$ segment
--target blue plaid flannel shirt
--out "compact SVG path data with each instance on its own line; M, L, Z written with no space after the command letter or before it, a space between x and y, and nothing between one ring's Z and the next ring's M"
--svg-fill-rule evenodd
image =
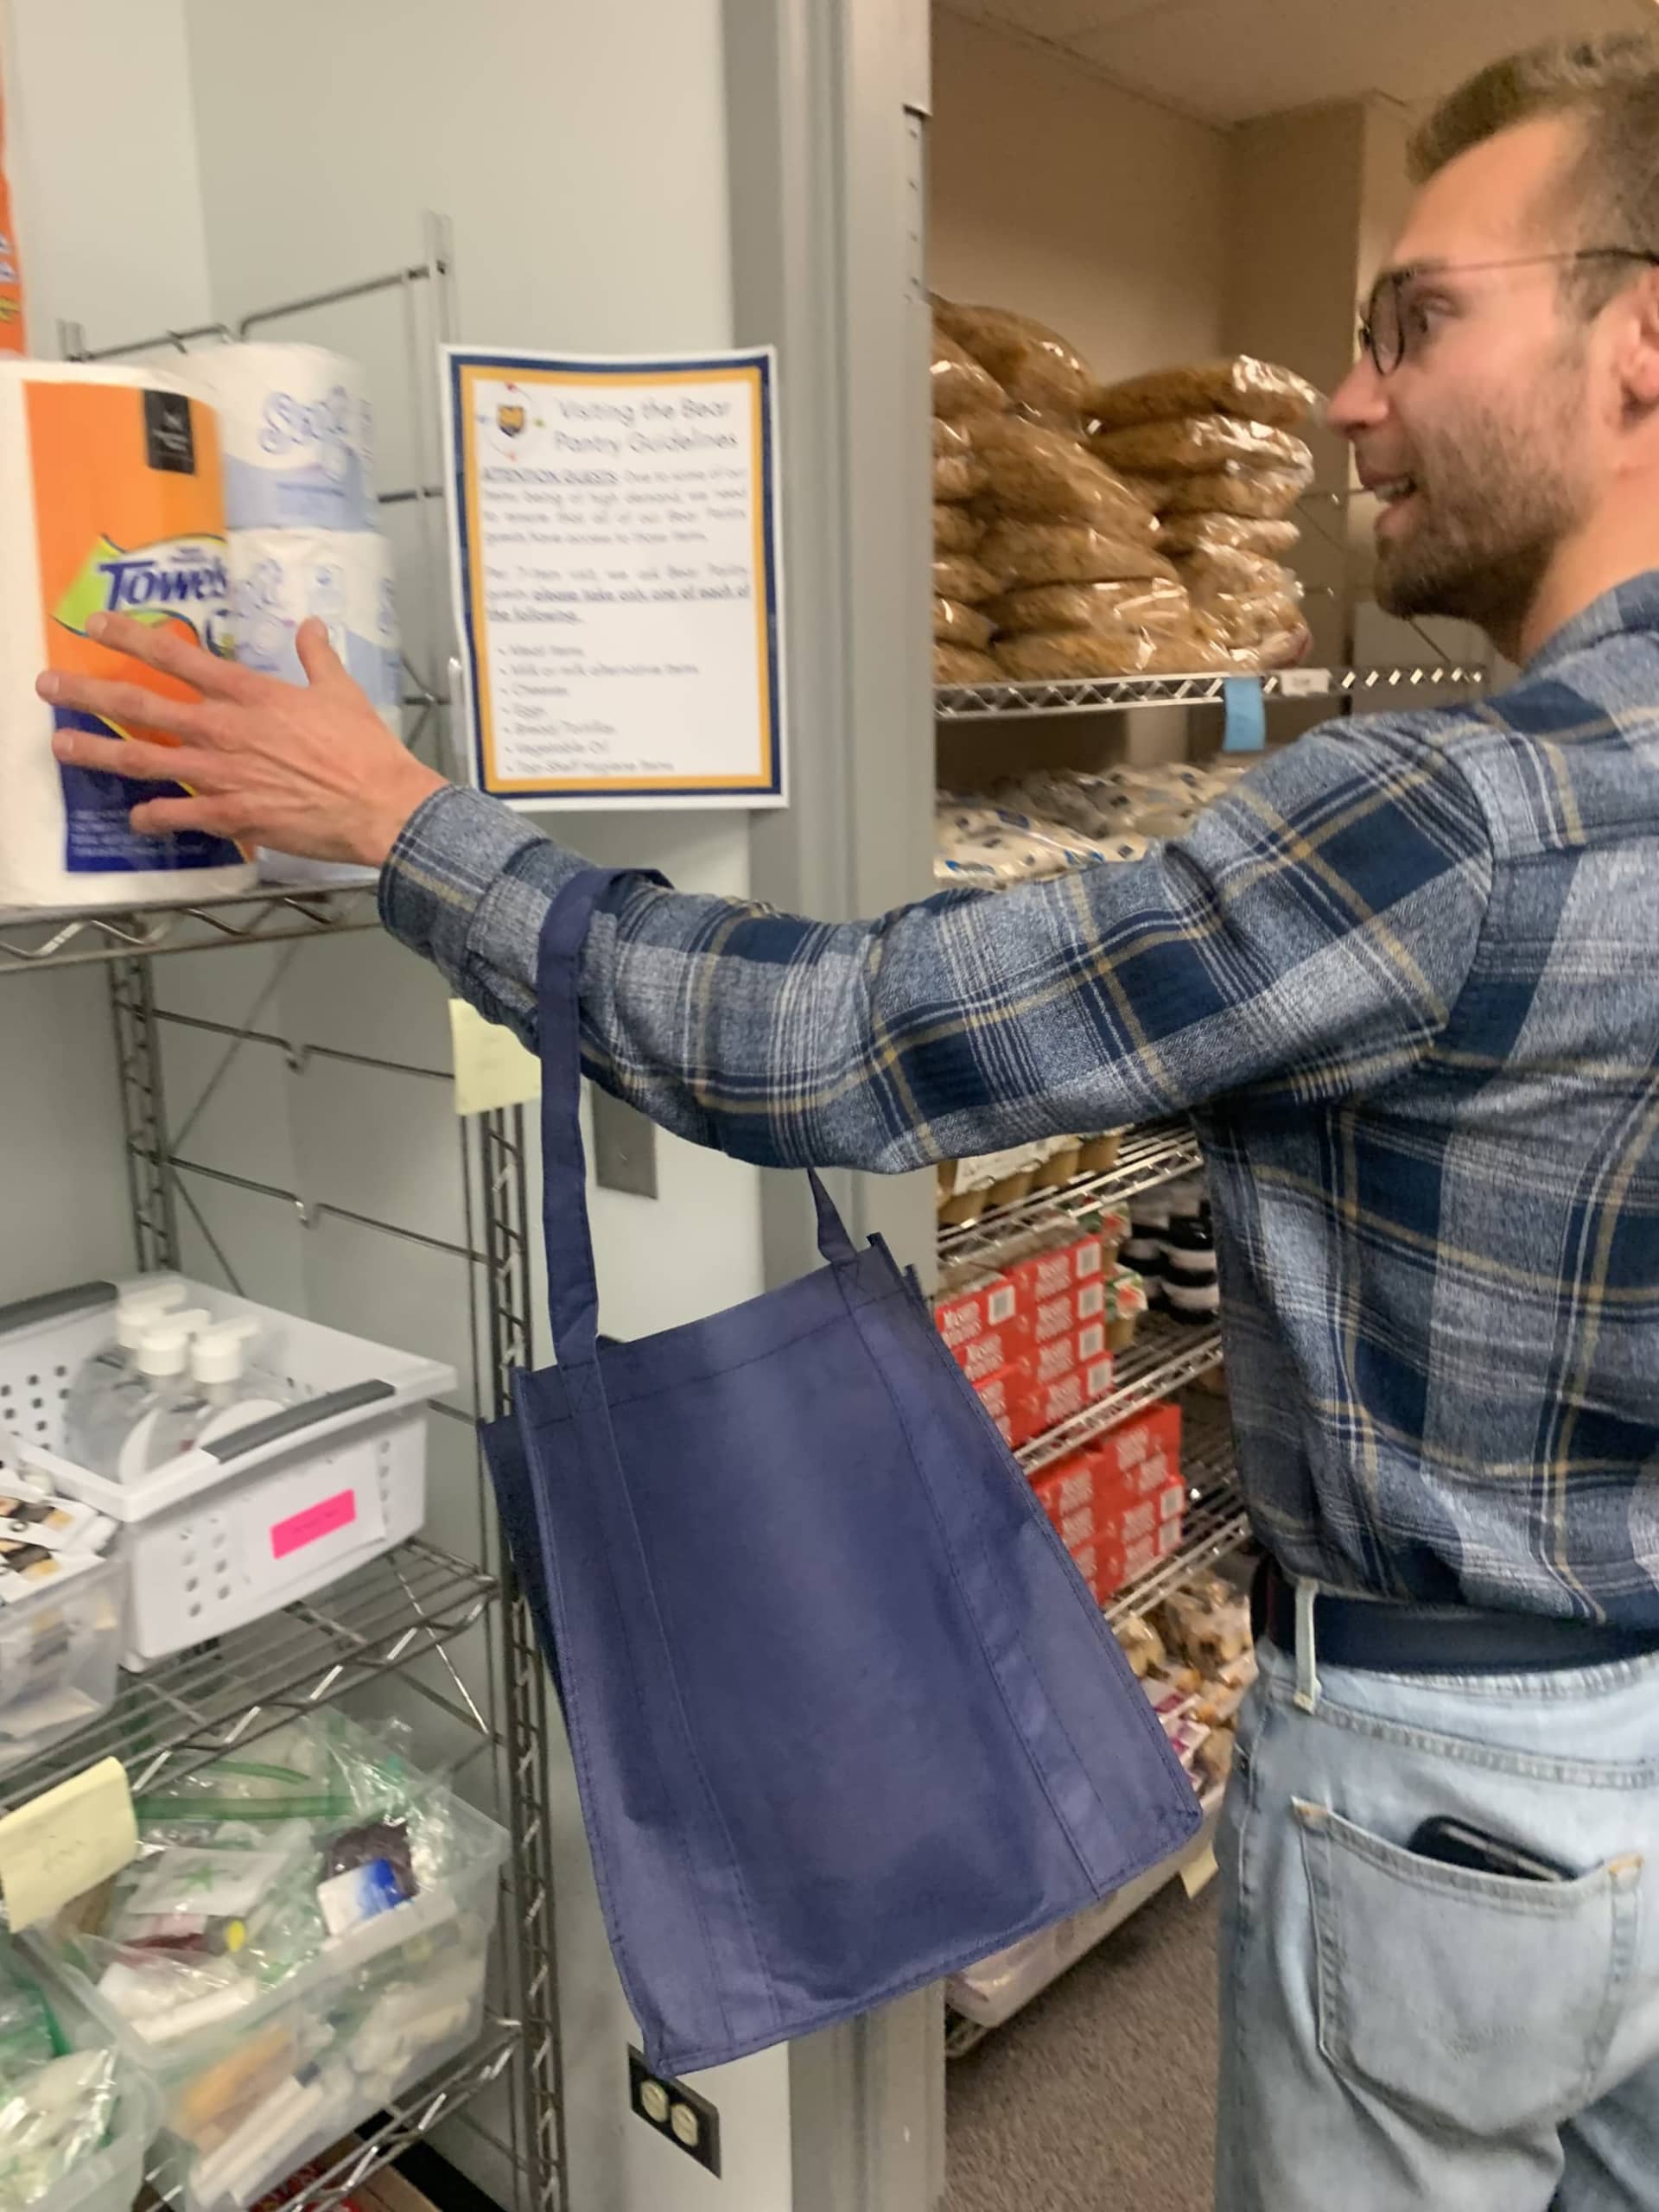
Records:
M730 901L626 883L595 921L583 959L583 1046L594 1077L685 1138L769 1166L844 1164L880 1172L1192 1109L1212 1179L1239 1469L1258 1535L1289 1571L1338 1587L1655 1627L1659 1608L1659 571L1627 582L1571 622L1505 695L1452 711L1381 715L1319 729L1265 762L1182 837L1133 865L1108 865L1002 893L950 893L868 924L823 925ZM382 918L483 1013L533 1044L536 944L550 896L583 862L489 800L457 790L427 802L383 872Z

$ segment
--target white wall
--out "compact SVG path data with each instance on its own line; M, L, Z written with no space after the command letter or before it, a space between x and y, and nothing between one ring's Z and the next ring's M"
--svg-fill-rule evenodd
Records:
M1122 91L1021 41L937 8L933 16L934 118L930 143L930 278L949 296L1000 304L1050 323L1076 345L1103 380L1216 352L1221 340L1228 219L1224 134Z
M419 257L423 208L454 218L461 337L575 351L680 350L727 342L730 323L720 0L557 0L537 9L493 0L293 0L277 15L201 0L12 0L8 110L37 346L61 313L83 321L94 347L320 289ZM717 2201L730 2212L785 2212L790 2200L787 2058L776 2052L702 2082L722 2112L727 2174L719 2184L626 2114L627 2018L604 1941L563 1749L553 1757L571 2202L591 2212L677 2212ZM189 1151L207 1163L460 1241L456 1126L443 1088L319 1061L291 1077L276 1052L254 1047L203 1116ZM0 1103L9 1162L29 1161L28 1212L0 1196L0 1295L13 1288L10 1247L63 1231L16 1289L128 1262L106 1023L99 982L70 977L24 985L14 1014L0 995ZM464 1359L465 1276L448 1256L332 1222L305 1231L284 1206L199 1181L190 1187L251 1291L302 1300L316 1317ZM599 1193L594 1219L609 1327L635 1335L750 1296L761 1287L757 1174L664 1139L658 1205ZM259 1023L286 1037L446 1066L448 1026L439 979L385 941L369 935L300 947ZM652 864L687 887L744 893L749 876L744 817L573 819L573 839L596 858ZM384 480L409 482L418 454L396 299L287 327L365 359L387 420ZM165 1004L217 1019L245 1020L278 955L219 954L156 967ZM470 1445L446 1423L437 1431L431 1529L464 1549L478 1540ZM219 1047L206 1037L173 1034L168 1071L183 1103L213 1070ZM408 625L423 645L413 534L397 533ZM49 1048L29 1039L48 995L57 1020Z
M1075 345L1103 381L1220 351L1230 222L1226 133L1126 92L1033 44L936 6L932 12L934 108L930 143L929 271L931 286L948 296L1003 306L1046 322ZM1017 761L1008 734L968 725L940 725L940 779L963 790L1022 765L1094 766L1109 760L1154 760L1185 755L1191 722L1220 721L1164 709L1019 726Z
M55 318L107 308L124 327L195 321L207 308L205 250L188 108L181 17L164 8L139 12L112 0L81 0L74 6L0 0L0 67L7 97L8 157L24 257L28 318L35 349L52 352ZM89 1276L130 1273L133 1266L106 980L99 969L0 982L0 1141L6 1173L0 1174L0 1300L21 1297ZM133 226L118 181L124 149L138 162L142 118L155 118L155 143L143 143L146 218Z

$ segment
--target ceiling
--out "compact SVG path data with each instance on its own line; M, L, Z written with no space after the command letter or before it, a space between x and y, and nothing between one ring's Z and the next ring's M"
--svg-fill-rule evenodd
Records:
M1413 105L1434 99L1497 56L1545 40L1615 29L1649 29L1659 35L1659 0L943 0L950 11L1039 40L1134 90L1220 124L1373 92Z

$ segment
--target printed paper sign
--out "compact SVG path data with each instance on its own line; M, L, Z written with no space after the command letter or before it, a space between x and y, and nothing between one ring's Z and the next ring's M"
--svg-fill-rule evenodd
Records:
M692 359L600 360L446 348L444 389L452 558L474 779L480 790L523 806L770 807L785 804L780 568L775 494L774 357L770 350Z

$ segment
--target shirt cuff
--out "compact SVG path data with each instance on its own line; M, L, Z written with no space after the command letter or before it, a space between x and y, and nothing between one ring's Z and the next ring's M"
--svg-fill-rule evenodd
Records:
M564 874L579 872L588 863L553 845L509 809L479 792L451 785L427 798L405 824L380 874L378 910L385 927L409 949L435 962L455 990L465 990L470 970L524 967L524 948L515 942L494 945L492 917L520 858L530 848L543 848L537 874L550 892ZM534 974L534 944L529 953L529 973Z

